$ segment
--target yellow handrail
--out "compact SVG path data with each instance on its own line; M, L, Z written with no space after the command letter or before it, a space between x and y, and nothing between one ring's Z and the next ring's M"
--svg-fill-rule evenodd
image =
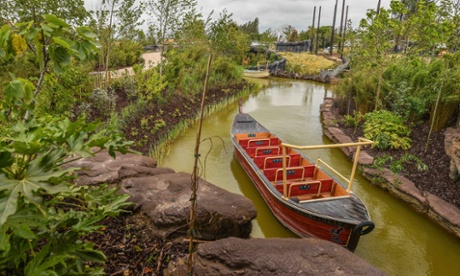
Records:
M348 183L347 192L350 192L352 190L352 186L356 171L358 163L358 159L362 146L370 145L373 144L373 141L363 138L359 138L357 142L337 144L322 145L304 146L300 146L284 143L281 144L282 148L283 162L283 197L286 201L290 198L288 196L287 185L286 162L286 148L290 148L302 150L322 149L329 148L355 147L357 148L355 155L351 174Z

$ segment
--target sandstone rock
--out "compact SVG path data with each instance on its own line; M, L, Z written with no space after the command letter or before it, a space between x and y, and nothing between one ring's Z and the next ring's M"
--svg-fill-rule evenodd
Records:
M156 168L157 164L156 160L143 156L129 153L124 155L117 153L115 160L109 155L107 150L105 150L92 157L78 160L66 165L69 166L79 167L83 169L76 172L78 176L77 183L83 185L93 185L105 183L117 183L120 179L119 172L121 167L127 168L128 167L141 167L147 169Z
M444 141L446 154L451 158L450 169L449 177L453 180L458 181L460 180L460 173L459 175L460 167L460 128L448 128L445 132L445 139Z
M131 199L152 222L153 232L160 237L166 237L172 234L185 236L185 230L188 226L189 219L191 187L191 175L187 173L166 173L145 177L132 177L124 179L121 183L121 191L130 195ZM211 240L233 236L249 238L252 228L252 221L256 216L256 210L251 201L242 196L228 192L201 179L198 183L196 213L195 223L197 232L196 238L200 239Z
M358 164L363 165L372 165L374 160L374 158L365 151L361 150L358 159ZM353 159L354 161L354 157L353 155Z
M135 203L134 208L140 213L138 217L147 218L151 233L160 237L165 237L174 233L175 236L186 236L186 229L188 229L191 189L191 175L186 173L177 173L171 168L157 168L157 163L154 159L134 154L117 155L116 160L112 158L106 150L93 157L79 160L68 164L68 166L74 166L83 168L78 173L77 183L83 185L95 185L105 183L120 184L120 191L130 195L130 201ZM232 236L243 237L249 237L252 229L252 221L257 214L254 206L250 200L241 195L234 194L226 191L203 180L200 179L197 192L196 223L197 238L210 240Z
M440 222L443 226L443 227L448 229L449 231L457 236L460 236L460 209L432 194L427 193L427 200L430 207L428 215L434 220Z
M399 196L399 197L407 202L416 204L421 211L425 208L419 206L427 204L425 197L415 185L412 181L400 175L394 174L391 170L387 169L379 170L378 169L364 168L363 170L364 174L371 177L371 178L376 176L386 180L391 185L387 185L387 183L381 183L384 185L382 187Z
M235 238L229 238L217 241L199 244L195 254L194 275L386 275L362 259L336 244L317 239L251 239L247 240ZM171 264L164 272L165 275L187 275L187 261L180 260Z
M324 129L325 136L326 135L330 139L338 143L353 143L354 141L340 129L336 127L328 127ZM350 158L355 151L357 149L354 147L342 147L344 148L340 148L346 155L346 156Z

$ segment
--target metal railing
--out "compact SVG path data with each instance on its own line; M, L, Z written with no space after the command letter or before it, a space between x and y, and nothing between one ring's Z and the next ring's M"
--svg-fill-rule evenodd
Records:
M347 192L351 192L354 179L358 163L359 156L361 149L361 147L373 144L373 141L363 138L359 138L358 142L337 144L322 145L302 146L295 145L284 143L281 144L282 148L282 154L283 158L282 162L283 168L283 198L287 200L289 199L287 185L287 176L286 172L287 168L286 155L286 148L291 148L301 150L308 150L319 149L334 148L353 147L357 147L354 158L353 163L351 174L349 180L336 171L331 167L322 161L320 160L325 165L335 173L336 173L345 180L348 184L347 188Z

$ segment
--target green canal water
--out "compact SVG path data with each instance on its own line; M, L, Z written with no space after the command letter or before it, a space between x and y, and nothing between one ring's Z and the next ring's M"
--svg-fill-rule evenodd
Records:
M376 227L372 233L362 237L355 253L389 275L431 275L435 276L460 275L460 241L421 215L417 213L404 203L372 184L358 174L352 189L367 206ZM301 145L330 144L329 140L323 135L319 109L325 95L332 95L327 86L311 82L275 79L270 79L263 90L243 100L243 110L251 115L269 129L276 133L288 143ZM238 112L236 103L204 120L202 131L203 142L200 147L201 161L201 176L210 182L231 192L241 194L252 200L258 212L257 218L253 223L252 237L270 237L297 238L297 236L282 226L272 214L235 158L229 134L234 115ZM169 153L161 162L161 166L170 167L177 171L192 172L197 127L196 125L172 143ZM304 152L312 161L319 157L332 166L345 176L349 176L352 164L337 148Z

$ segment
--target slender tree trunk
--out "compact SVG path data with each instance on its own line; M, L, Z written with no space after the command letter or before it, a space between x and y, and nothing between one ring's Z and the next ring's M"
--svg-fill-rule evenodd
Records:
M377 8L377 12L376 10L377 14L380 14L381 0L379 0L378 3Z
M330 50L330 54L332 57L333 53L334 37L335 33L335 26L337 10L338 0L336 0L336 3L334 9L333 23L332 28L331 41Z
M316 42L315 53L317 56L318 52L319 38L320 18L321 20L321 5L319 8L318 21L316 35Z
M342 35L343 26L344 22L343 23L344 18L345 4L345 0L343 0L342 6L341 19L340 24L339 35L340 39L338 45L338 51L342 52L341 51L343 38ZM341 56L342 58L342 53Z
M381 73L380 75L379 73L378 80L377 92L376 97L375 106L374 110L376 110L377 112L379 105L379 101L381 90L381 86L383 78L383 73Z
M110 51L112 36L112 29L113 17L113 13L115 5L115 0L112 0L112 7L111 7L109 23L108 34L107 49L105 66L106 78L106 88L109 84L110 80L109 64L110 56Z
M194 240L195 232L195 215L196 201L198 185L198 168L199 150L201 139L201 133L204 109L204 105L207 89L208 81L209 77L212 58L212 54L210 54L208 61L205 80L201 103L199 124L198 129L196 140L195 149L195 158L191 186L192 194L190 199L191 203L190 213L189 232L189 250L188 267L188 271L189 275L193 275L193 255L195 248Z
M341 59L343 58L344 46L346 41L345 37L346 37L347 26L348 18L348 6L347 4L346 9L345 21L343 33L344 40L342 44L341 55Z
M315 34L314 29L316 13L316 5L314 8L313 14L312 27L311 29L312 31L310 43L310 53L313 53L313 46L314 36Z

